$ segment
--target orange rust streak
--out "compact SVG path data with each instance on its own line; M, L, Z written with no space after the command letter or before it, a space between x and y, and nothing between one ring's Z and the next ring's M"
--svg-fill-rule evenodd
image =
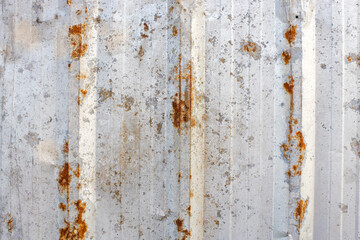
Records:
M80 91L84 98L87 94L87 89L81 89Z
M287 30L284 35L290 45L295 41L297 33L297 26L295 25L290 25L288 29Z
M66 204L62 203L61 204L60 202L59 207L62 211L65 211L67 208Z
M292 95L293 94L294 84L294 77L293 79L292 75L289 76L290 81L289 82L285 82L283 85L284 89L289 93L287 94L291 94Z
M70 169L71 169L68 162L65 162L61 169L60 168L58 179L57 178L59 185L60 191L63 191L69 188L71 180Z
M69 143L65 138L64 140L64 144L62 149L63 155L64 153L67 157L69 154Z
M302 199L299 199L298 203L297 201L297 206L294 213L295 218L298 220L298 223L297 229L299 232L302 225L303 220L306 210L306 209L308 205L308 200L303 201Z
M283 51L282 56L282 57L284 61L285 65L288 65L291 59L291 54L287 51Z

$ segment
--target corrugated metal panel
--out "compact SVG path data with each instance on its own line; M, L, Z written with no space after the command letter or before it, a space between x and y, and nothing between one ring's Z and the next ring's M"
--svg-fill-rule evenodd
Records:
M359 204L360 181L359 84L360 55L359 46L359 0L252 1L184 0L15 0L1 2L1 78L0 239L297 239L360 239Z

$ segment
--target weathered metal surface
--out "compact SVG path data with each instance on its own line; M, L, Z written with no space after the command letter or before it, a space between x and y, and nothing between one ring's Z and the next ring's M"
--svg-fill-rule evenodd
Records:
M275 239L360 239L359 204L360 181L359 84L360 55L359 42L359 0L290 1L140 0L16 0L1 2L0 74L1 78L0 239Z

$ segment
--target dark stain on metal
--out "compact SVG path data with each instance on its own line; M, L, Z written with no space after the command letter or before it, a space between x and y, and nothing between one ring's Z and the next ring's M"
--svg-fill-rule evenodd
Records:
M282 56L283 60L286 66L287 65L288 65L291 59L291 53L287 51L283 51Z
M243 40L241 43L241 49L240 47L241 52L249 54L252 57L256 60L260 58L261 54L261 47L257 44L254 42L250 40L246 41Z
M82 24L74 25L70 27L69 28L69 32L68 36L69 36L72 47L73 48L72 53L72 58L75 59L80 59L80 57L84 56L88 46L86 43L84 43L85 36L87 24L85 23Z
M297 206L294 213L295 218L299 221L298 222L297 228L298 232L299 232L302 226L303 219L306 211L306 209L308 205L308 199L304 201L303 199L299 199L298 203L297 201Z
M288 29L286 31L284 35L284 36L287 40L290 45L295 41L297 33L297 26L295 25L290 25Z
M174 219L174 223L175 223L177 227L177 231L182 233L184 234L182 238L180 239L184 240L191 235L190 231L186 229L184 229L183 224L184 220L179 218L175 220Z

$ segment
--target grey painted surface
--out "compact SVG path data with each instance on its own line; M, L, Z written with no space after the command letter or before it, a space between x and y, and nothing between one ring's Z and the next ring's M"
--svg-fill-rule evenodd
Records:
M359 126L359 71L360 67L359 32L359 0L243 1L188 0L184 1L126 0L14 0L1 2L0 49L1 102L0 209L0 239L307 239L359 239L359 176L360 139ZM283 59L291 54L288 65Z

